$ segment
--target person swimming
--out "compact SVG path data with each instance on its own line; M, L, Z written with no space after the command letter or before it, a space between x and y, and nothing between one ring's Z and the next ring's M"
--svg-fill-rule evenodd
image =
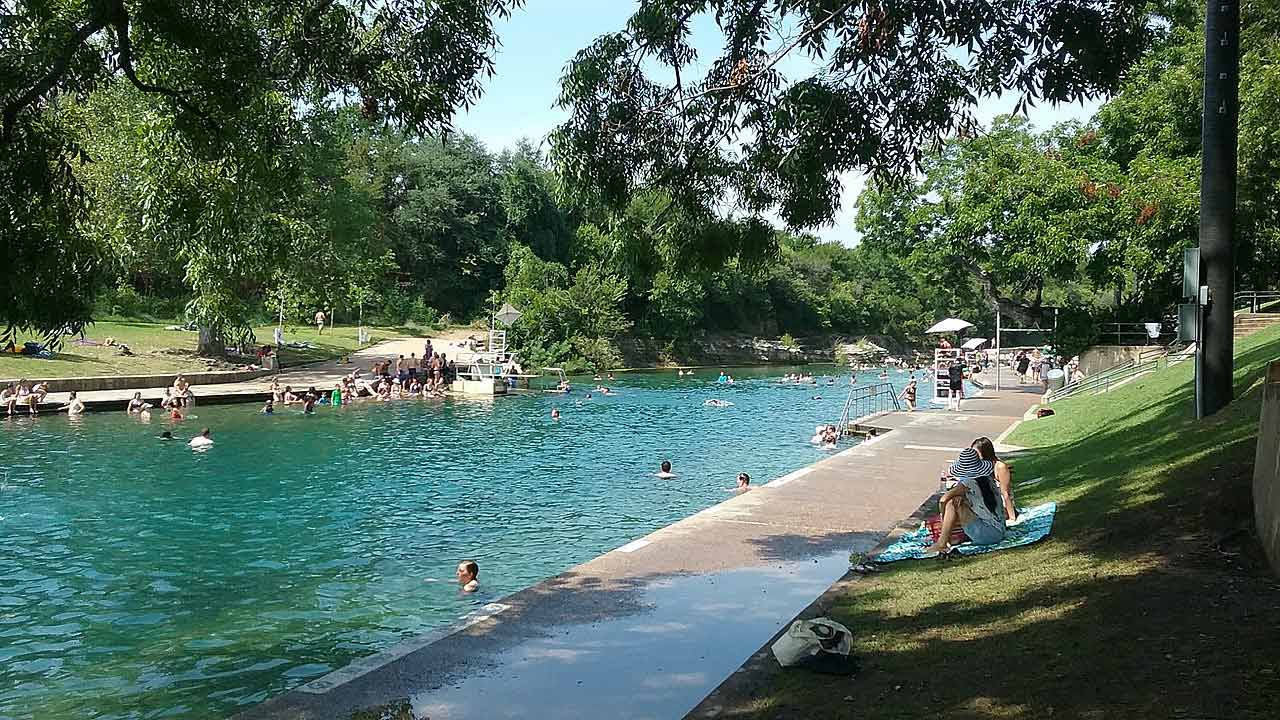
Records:
M672 479L677 476L671 472L672 468L672 463L668 460L663 460L660 465L660 471L654 476L660 479Z
M268 398L265 403L261 410L261 414L270 415L274 414L274 398Z
M157 438L163 441L169 441L175 439L171 431L165 430Z
M558 408L553 408L551 412L551 419L556 420L560 419L561 414Z
M737 477L737 485L736 490L739 492L744 492L750 490L750 476L744 472L740 472Z
M201 430L200 434L192 438L187 445L193 449L199 449L211 447L214 443L210 436L210 429L206 427Z
M474 592L479 589L478 574L479 570L478 563L474 560L465 560L460 562L457 568L456 575L462 592Z
M709 399L704 402L704 406L717 407L729 407L734 405L734 403L720 399Z

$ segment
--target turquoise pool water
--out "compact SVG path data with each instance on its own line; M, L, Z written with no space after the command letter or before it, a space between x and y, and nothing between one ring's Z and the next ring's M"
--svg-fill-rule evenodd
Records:
M155 438L168 422L141 423L120 413L16 420L0 424L0 702L0 717L220 717L328 672L404 638L447 623L477 605L522 588L729 497L737 472L746 471L757 485L825 456L807 442L815 424L837 420L847 389L847 374L837 386L779 385L777 369L736 370L737 384L717 386L712 372L680 380L670 372L621 376L613 397L531 395L493 400L403 401L261 417L254 406L196 407L196 417L172 427L183 440L208 425L217 444L202 454ZM470 556L481 563L482 593L463 597L451 580L457 561ZM663 457L672 459L679 479L662 481L652 476ZM713 396L736 403L727 409L703 406ZM549 420L553 405L562 409L562 420Z

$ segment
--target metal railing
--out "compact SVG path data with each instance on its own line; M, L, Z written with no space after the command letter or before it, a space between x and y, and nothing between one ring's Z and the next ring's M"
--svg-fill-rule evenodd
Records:
M1117 323L1102 323L1099 327L1099 340L1115 338L1116 345L1127 345L1159 343L1177 334L1173 331L1165 330L1165 323L1158 323L1160 327L1159 333L1153 338L1147 328L1147 323L1141 322Z
M842 411L838 428L842 436L848 434L851 420L856 420L875 414L892 410L897 411L901 409L898 391L889 383L877 383L868 385L856 385L851 387Z
M1259 291L1254 290L1236 292L1233 297L1233 309L1237 311L1247 311L1251 313L1274 312L1280 312L1280 291L1272 290Z
M1167 363L1168 350L1163 347L1147 356L1140 355L1138 359L1126 361L1105 371L1085 378L1077 382L1068 384L1050 393L1047 401L1051 403L1077 394L1090 392L1099 393L1107 392L1112 387L1134 376L1159 369L1161 363Z

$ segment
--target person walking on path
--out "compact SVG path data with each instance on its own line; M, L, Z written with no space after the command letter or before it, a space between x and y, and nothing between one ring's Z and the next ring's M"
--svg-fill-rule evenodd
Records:
M326 320L326 313L321 309L315 315L314 320L317 326L318 334L322 335Z
M917 382L913 377L901 393L901 399L905 401L908 412L914 412L916 407L917 393Z
M963 367L960 361L958 360L952 362L948 368L949 392L949 409L956 411L961 411L961 401L963 398Z

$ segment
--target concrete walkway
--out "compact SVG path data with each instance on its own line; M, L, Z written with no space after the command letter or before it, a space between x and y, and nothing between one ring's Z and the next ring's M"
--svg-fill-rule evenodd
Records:
M369 368L374 360L392 358L403 354L406 358L412 353L421 357L427 338L400 338L387 340L352 353L348 364L340 364L336 359L291 369L285 368L278 373L243 382L221 383L214 385L196 385L191 388L196 396L196 405L264 401L269 394L272 380L278 378L282 386L291 385L295 391L313 386L320 390L330 390L341 378L357 368L367 377ZM140 389L82 391L78 395L90 411L124 410L135 392L141 392L143 398L157 407L163 397L165 386ZM432 338L433 348L451 358L457 358L464 340L456 339ZM53 412L67 401L69 392L49 393L40 407L40 413Z
M938 486L940 471L977 436L997 437L1039 399L1036 394L1008 391L967 400L964 413L896 413L878 417L870 423L892 431L696 514L513 595L495 600L448 629L386 650L240 714L240 719L385 717L454 720L469 718L681 718L786 624L848 570L848 553L869 550L901 519L911 514Z

